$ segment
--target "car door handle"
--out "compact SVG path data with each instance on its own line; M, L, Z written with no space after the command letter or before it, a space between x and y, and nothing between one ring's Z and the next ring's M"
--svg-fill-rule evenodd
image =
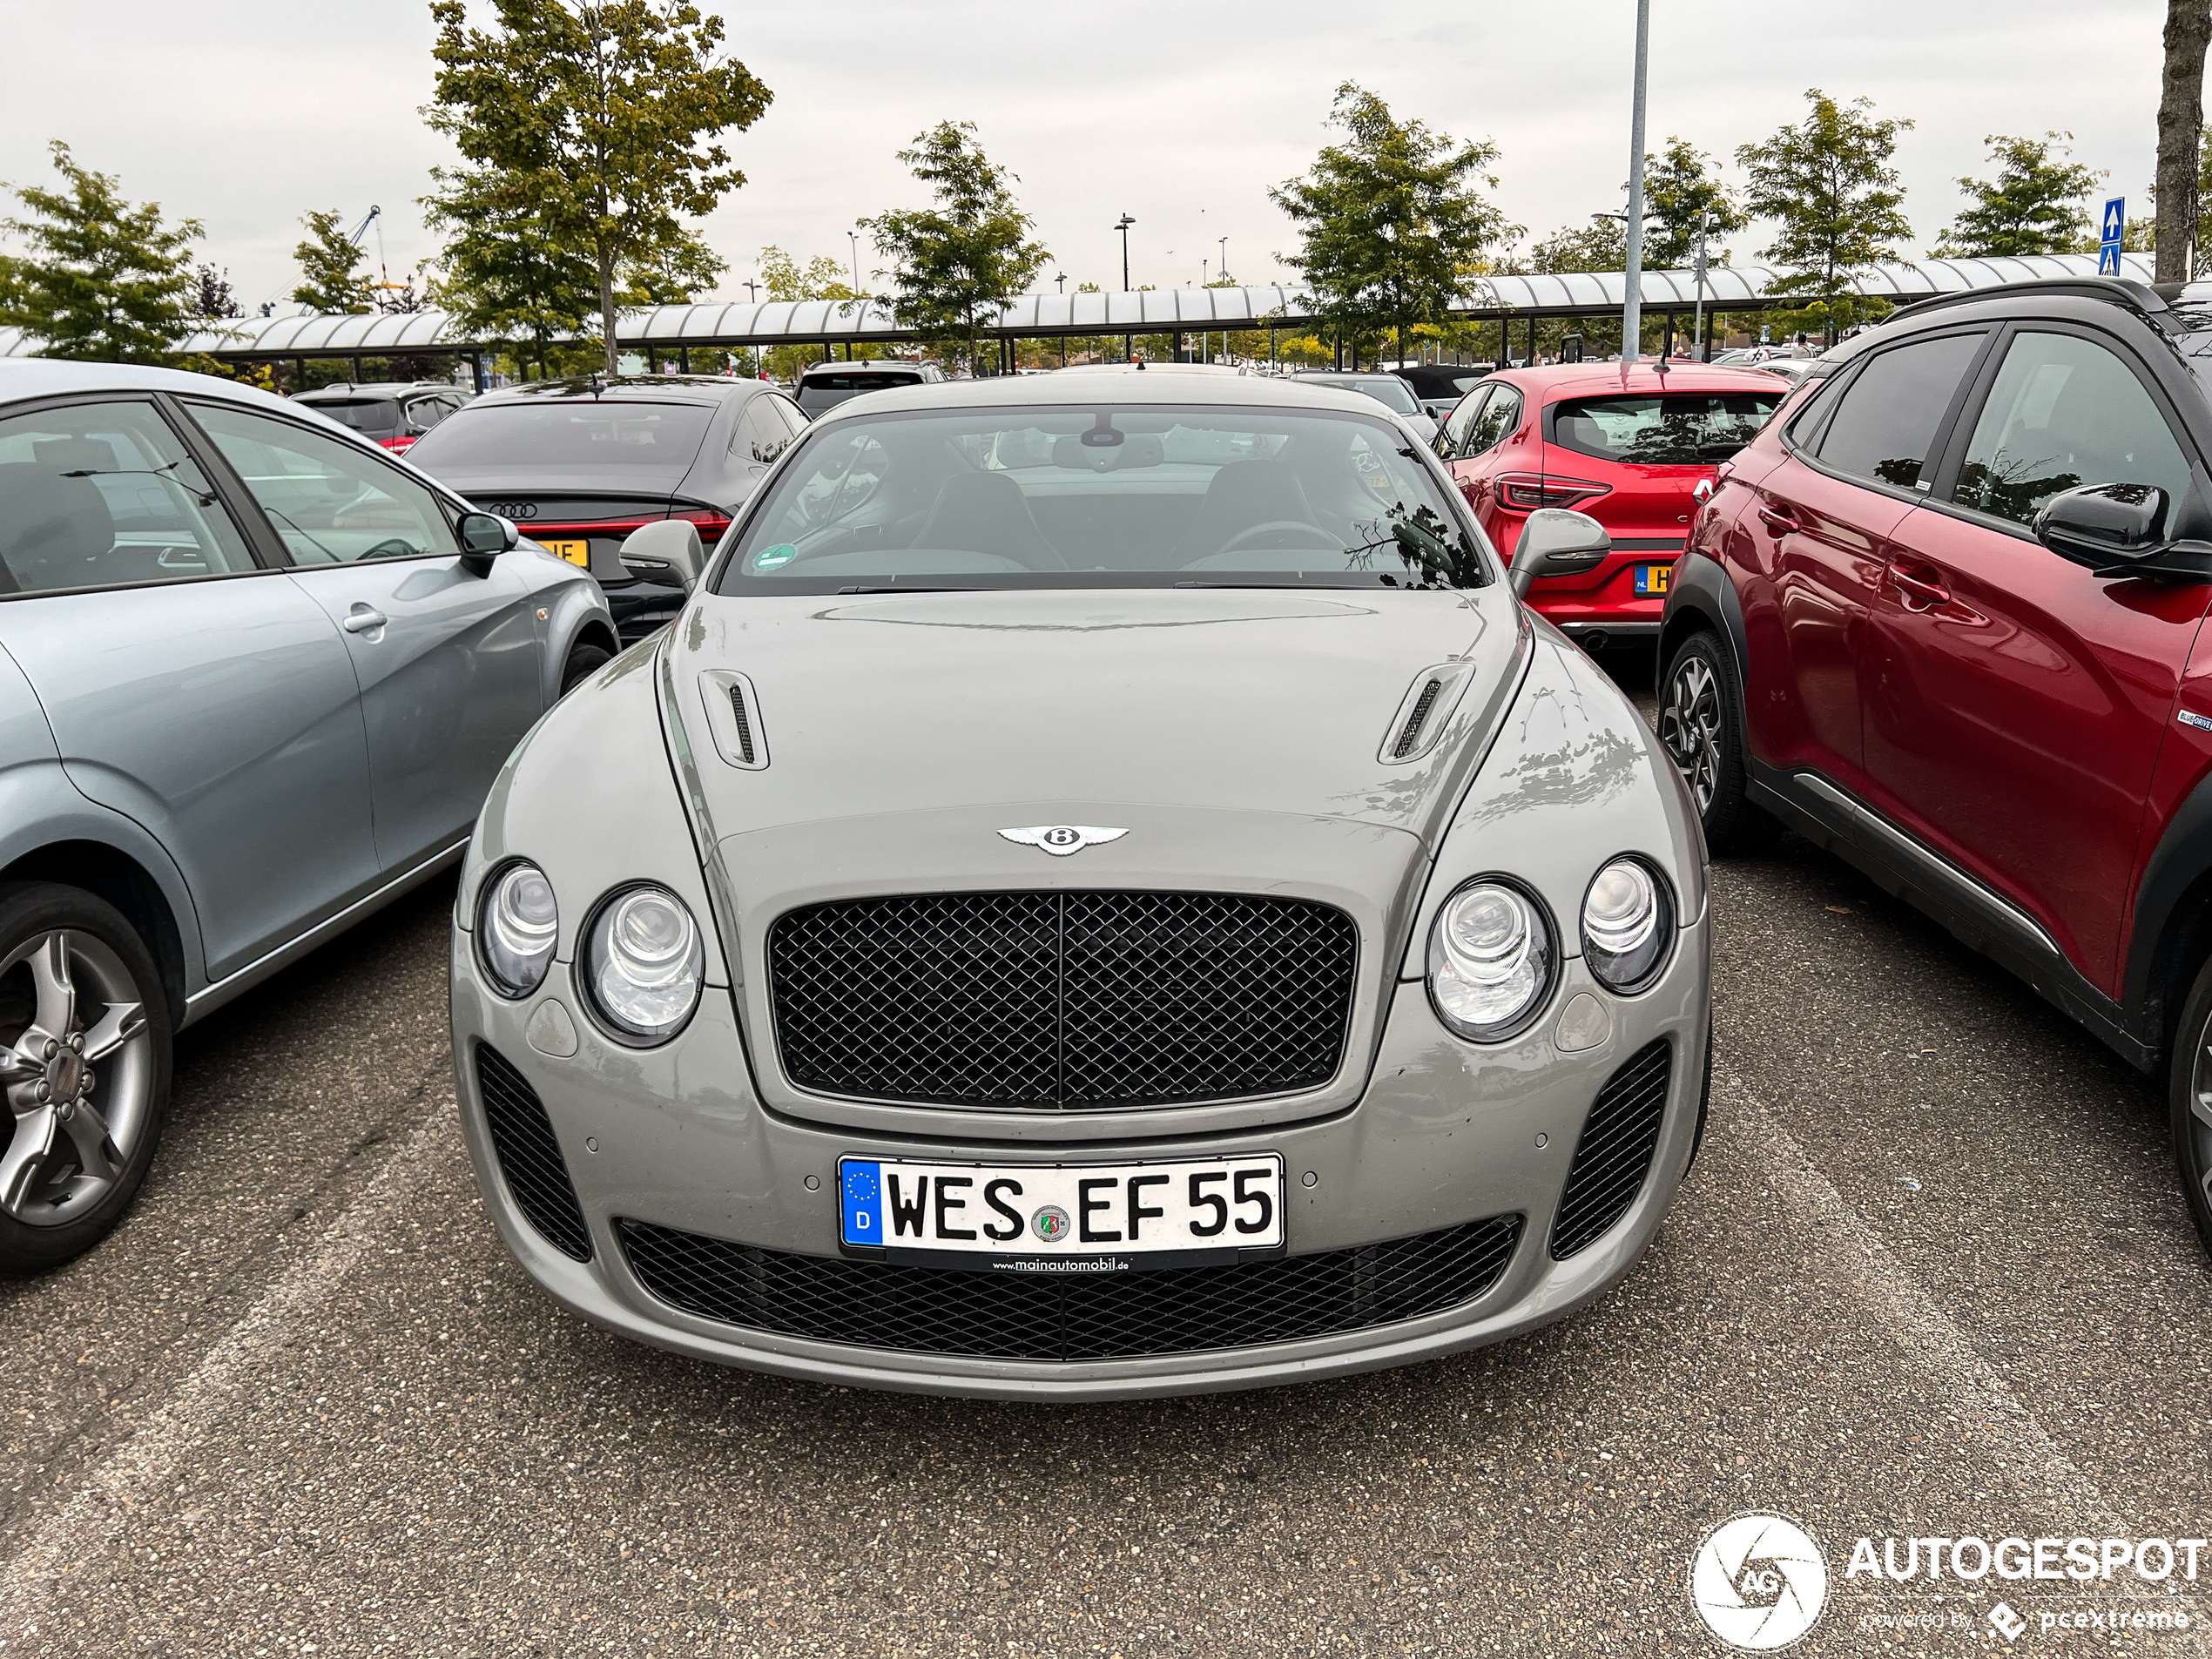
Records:
M1923 564L1901 565L1893 563L1888 570L1892 583L1897 588L1906 608L1915 610L1925 610L1950 602L1951 595L1942 582L1940 573L1933 566Z
M372 632L387 625L387 618L384 614L365 604L356 604L343 620L341 625L347 633L359 634Z
M1777 534L1788 534L1802 528L1794 512L1784 507L1764 503L1758 509L1758 516L1762 523Z

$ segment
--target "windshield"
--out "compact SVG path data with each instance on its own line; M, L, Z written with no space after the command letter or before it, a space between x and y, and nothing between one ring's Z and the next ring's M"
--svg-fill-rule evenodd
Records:
M918 370L867 371L864 370L806 374L800 381L800 390L868 391L889 387L922 384L922 376Z
M1298 377L1303 383L1327 386L1366 395L1401 414L1419 413L1420 405L1412 389L1404 381L1394 376L1372 378L1336 377L1306 375Z
M410 462L430 469L476 466L582 464L597 465L660 464L686 466L693 459L715 411L713 406L691 403L654 403L634 400L570 399L541 403L477 404L457 411L418 441L408 455Z
M1490 579L1476 543L1405 432L1379 419L1268 408L1146 408L1051 407L878 415L837 421L808 435L745 526L718 586L723 593L869 591L879 588L1224 585L1473 586Z
M1785 393L1778 389L1740 394L1674 394L1602 396L1565 401L1553 408L1551 442L1561 448L1597 458L1633 464L1712 464L1729 458L1754 437Z

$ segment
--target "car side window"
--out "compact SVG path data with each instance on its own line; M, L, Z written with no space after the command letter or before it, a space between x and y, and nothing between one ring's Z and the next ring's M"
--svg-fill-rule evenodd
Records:
M1925 470L1932 458L1932 445L1959 385L1986 338L1978 332L1909 343L1874 355L1844 388L1814 451L1823 464L1852 476L1907 489L1926 488Z
M742 461L762 467L772 463L790 443L792 435L773 407L773 395L759 394L750 399L742 412L732 435L732 451Z
M145 401L113 401L64 406L0 420L0 590L17 592L168 582L253 570L246 543L217 494L159 412Z
M1479 388L1465 395L1447 416L1440 436L1438 449L1440 455L1447 460L1457 458L1462 452L1469 432L1493 388Z
M1486 452L1504 440L1518 426L1523 407L1522 395L1510 386L1496 386L1470 430L1464 456L1471 457Z
M240 477L283 541L295 565L315 566L379 559L458 554L458 543L434 492L414 478L345 442L291 423L226 405L194 402L191 411Z
M804 433L810 423L806 414L792 400L779 394L772 394L763 400L783 421L792 437L795 438Z
M1953 494L1958 504L2025 525L2052 496L2079 485L2120 482L2155 486L2166 491L2169 504L2180 502L2190 488L2191 469L2162 412L2134 372L2113 351L2077 335L2027 331L2013 337L1973 429Z

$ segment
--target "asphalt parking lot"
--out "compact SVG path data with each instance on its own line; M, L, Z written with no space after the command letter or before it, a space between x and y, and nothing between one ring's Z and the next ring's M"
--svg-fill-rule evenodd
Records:
M1716 867L1718 1049L1710 1135L1690 1181L1640 1270L1600 1305L1529 1339L1418 1368L1295 1389L1144 1405L1030 1407L851 1393L721 1370L627 1344L562 1315L523 1281L480 1211L455 1126L443 992L448 886L420 894L179 1040L176 1103L163 1152L137 1213L105 1247L46 1280L0 1286L9 1339L0 1352L0 1652L51 1655L1717 1653L1684 1595L1689 1554L1710 1526L1745 1508L1797 1516L1826 1550L1832 1588L1804 1652L2207 1651L2201 1634L2041 1630L2041 1612L2126 1604L2212 1618L2212 1559L2204 1582L1897 1584L1844 1576L1858 1536L2203 1535L2212 1529L2212 1277L2177 1196L2160 1092L2024 988L1824 854L1791 838L1770 855ZM2030 1623L2009 1649L1984 1621L2001 1594Z

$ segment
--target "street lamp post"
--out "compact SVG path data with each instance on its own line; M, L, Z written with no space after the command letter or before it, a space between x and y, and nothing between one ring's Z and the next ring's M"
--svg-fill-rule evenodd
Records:
M1626 266L1624 285L1622 361L1632 361L1640 354L1642 302L1641 287L1644 206L1644 169L1649 0L1638 0L1632 107L1631 162L1626 231Z
M1698 361L1704 361L1704 324L1705 312L1704 292L1708 269L1706 239L1710 219L1710 209L1701 209L1698 223L1693 269L1696 300L1695 320L1693 325L1692 355Z
M1127 293L1130 289L1130 275L1128 242L1128 232L1136 221L1124 212L1120 217L1115 228L1121 233L1122 242L1123 285L1123 292ZM1124 361L1133 354L1133 335L1125 334Z
M852 247L852 266L853 280L853 287L855 298L861 297L862 292L858 266L857 252L858 231L852 231L847 233Z
M1220 250L1220 260L1217 269L1221 277L1225 282L1227 276L1225 245L1227 239L1225 235L1217 239Z
M1067 279L1065 273L1056 274L1055 280L1058 292L1064 296L1064 285Z

